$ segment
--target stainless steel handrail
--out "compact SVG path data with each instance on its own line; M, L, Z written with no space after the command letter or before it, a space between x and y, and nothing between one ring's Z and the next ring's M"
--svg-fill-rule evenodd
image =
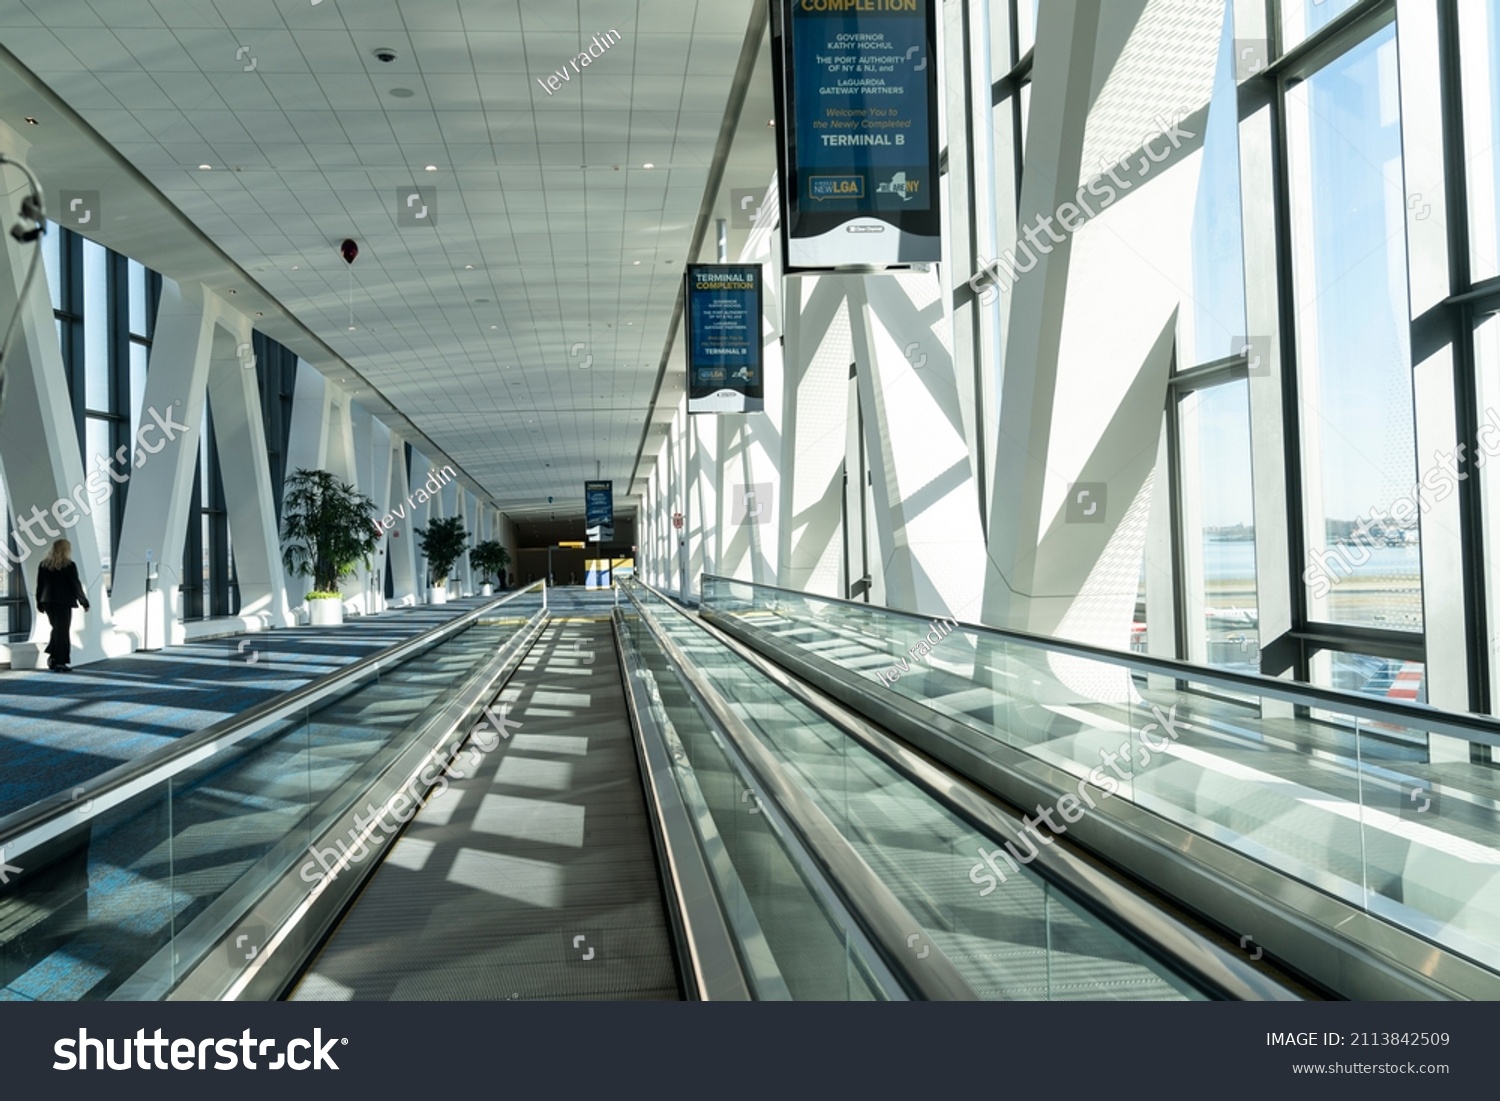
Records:
M735 947L735 939L715 889L707 854L702 850L691 814L674 776L665 733L655 721L642 679L632 673L646 672L629 641L621 612L617 609L611 620L625 700L639 757L647 799L657 824L663 876L676 907L686 957L692 973L686 977L701 1000L752 1000L754 995Z
M1143 674L1161 675L1240 693L1247 692L1300 706L1321 707L1381 723L1396 721L1398 725L1500 747L1500 719L1449 712L1424 704L1402 702L1255 674L1237 673L1149 655L1128 654L1079 642L954 620L960 629L1032 649L1103 662ZM800 599L851 607L865 612L927 622L940 617L738 579L705 574L703 582L716 581L787 594ZM711 607L705 595L702 609L709 614L726 614Z
M104 811L118 805L303 708L344 690L349 684L375 670L403 662L464 629L501 606L537 590L546 602L545 583L541 581L481 606L395 646L369 656L229 718L216 722L147 754L108 771L67 793L59 793L0 819L0 857L14 858L92 819Z
M924 928L802 789L792 782L759 738L736 714L655 618L655 613L626 590L667 656L755 772L770 801L787 817L831 879L845 894L850 909L863 922L871 938L880 949L884 961L912 993L929 1000L977 1000L978 995L937 946L930 946L920 961L909 951L910 937L922 934Z

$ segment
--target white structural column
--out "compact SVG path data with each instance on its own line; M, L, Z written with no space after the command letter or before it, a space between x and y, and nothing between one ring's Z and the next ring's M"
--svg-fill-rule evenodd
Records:
M854 357L844 279L828 276L789 277L785 282L788 298L784 308L785 362L783 469L790 484L792 529L780 583L789 588L841 597L847 596L847 582L842 575L844 549L843 506L846 442L850 429L848 414L848 380Z
M215 353L218 301L200 286L186 286L164 279L143 400L142 424L159 416L190 428L174 433L153 456L137 455L131 476L114 575L114 598L121 626L135 637L137 644L156 647L185 641L180 594L185 539L195 473L201 445L200 436L208 380ZM147 559L157 563L158 576L151 586L163 594L167 624L159 638L160 625L147 616ZM228 354L234 369L240 369L231 343Z
M721 526L716 522L718 474L717 459L718 417L701 415L688 417L686 444L687 449L686 500L684 530L688 539L689 586L693 592L701 592L704 574L718 574L718 559L717 537Z
M724 574L768 584L779 584L781 555L793 523L793 495L782 477L783 439L782 435L784 378L779 335L771 320L762 320L765 362L764 409L763 413L722 415L721 471Z
M295 622L285 585L259 386L255 370L246 368L237 350L250 342L252 333L248 318L230 311L215 299L217 324L211 347L207 384L220 477L223 487L240 601L238 616L247 628L286 627Z
M874 514L887 606L975 619L981 610L983 537L975 507L974 477L941 285L934 273L908 273L850 280L850 314L860 399L874 502Z
M463 501L463 513L465 520L465 528L468 533L468 547L463 554L459 568L464 593L471 596L477 593L480 587L471 564L468 551L481 541L480 527L479 503L476 496L466 489L461 489L460 493Z
M369 483L362 483L356 427L358 412L348 395L330 385L329 392L330 396L325 408L327 413L327 449L324 469L362 493ZM364 595L366 574L362 566L356 566L354 574L340 582L338 587L346 614L361 614L365 609Z
M75 430L71 403L44 270L39 267L20 314L16 336L7 363L6 405L0 417L0 462L17 525L16 547L0 559L0 569L24 569L27 592L34 594L37 565L56 538L68 538L90 599L91 613L74 612L72 639L75 665L129 652L130 640L116 631L109 598L103 591L100 567L107 548L99 548L91 516L93 508L109 506L105 488L114 489L108 478L88 484ZM38 244L20 247L7 233L0 270L0 316L10 317ZM46 664L43 648L51 631L45 616L37 614L30 642L8 647L13 668L38 668ZM15 209L20 199L17 191L3 198L7 209ZM25 148L12 139L5 149L24 157ZM120 473L134 473L128 462L110 467ZM16 176L7 170L5 180Z
M393 464L392 433L383 422L373 418L369 436L369 495L374 503L374 514L377 519L389 515L391 503L391 468ZM391 542L389 532L381 525L382 535L377 542L372 564L373 577L369 593L369 609L372 613L384 610L386 606L385 589L386 566Z
M846 394L849 366L853 360L847 303L840 278L812 276L775 281L767 298L768 324L782 338L767 348L768 362L774 347L777 376L783 379L780 411L782 426L780 465L784 500L781 544L778 553L778 584L788 588L842 597L843 528L842 524L845 441L848 430Z
M1108 4L1044 5L1040 13L1021 213L1022 233L997 274L1002 285L1012 285L989 521L989 563L984 604L986 622L1128 650L1179 308L1191 289L1191 220L1200 169L1202 137L1223 17L1223 3L1179 4L1164 0L1112 0Z

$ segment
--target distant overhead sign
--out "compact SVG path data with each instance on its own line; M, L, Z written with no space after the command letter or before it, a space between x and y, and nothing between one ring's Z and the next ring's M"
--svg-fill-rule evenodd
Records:
M613 514L612 481L608 480L585 481L585 506L587 535L588 541L599 542L613 540Z

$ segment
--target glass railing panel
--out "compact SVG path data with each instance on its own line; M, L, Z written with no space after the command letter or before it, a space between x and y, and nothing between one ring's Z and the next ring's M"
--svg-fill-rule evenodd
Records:
M170 982L170 943L179 914L192 903L173 883L173 820L170 785L160 784L119 805L97 810L85 792L63 819L64 833L36 847L4 858L9 867L18 868L0 893L0 997L38 1001L105 999L152 959Z
M1468 740L1425 727L1420 713L1380 719L1340 708L1279 681L1215 681L1209 670L1163 672L1120 657L1062 653L1045 641L949 624L941 638L921 634L930 622L883 609L732 582L706 581L704 608L738 618L780 644L831 660L846 674L870 681L872 692L892 692L1070 774L1082 803L1121 798L1493 968L1500 966L1500 772L1487 763L1498 739L1485 728Z
M165 773L163 780L118 804L98 808L81 788L76 822L59 837L6 862L24 871L0 886L0 996L36 1000L162 997L279 878L306 858L310 843L396 759L431 712L525 623L525 613L507 608L504 614L466 628L388 669L377 662L346 676L334 693L292 713L225 736L233 740L205 759ZM529 596L522 599L539 609L541 595Z

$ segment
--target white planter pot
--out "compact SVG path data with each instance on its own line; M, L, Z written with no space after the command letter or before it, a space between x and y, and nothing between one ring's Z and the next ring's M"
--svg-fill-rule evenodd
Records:
M493 587L491 583L487 583L482 586L480 595L483 597L491 597L493 594Z
M428 589L428 603L431 605L446 604L448 599L448 595L446 587L434 587Z
M316 598L308 601L310 612L309 625L318 626L338 626L343 624L343 611L341 598Z

